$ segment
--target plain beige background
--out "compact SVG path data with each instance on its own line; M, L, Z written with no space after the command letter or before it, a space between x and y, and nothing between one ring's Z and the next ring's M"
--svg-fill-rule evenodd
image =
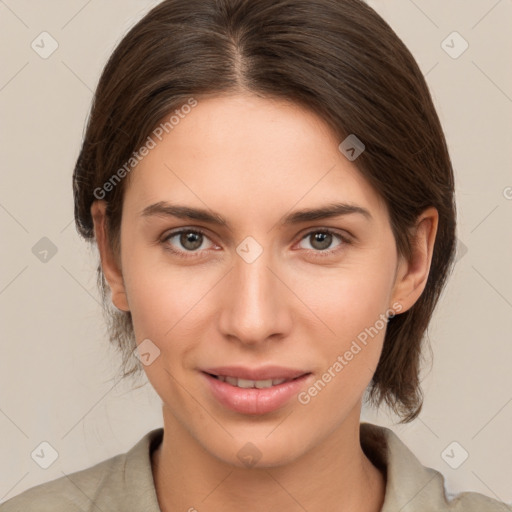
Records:
M107 343L95 282L96 253L74 232L71 178L94 88L107 58L124 33L156 2L137 0L31 0L0 0L0 46L1 172L0 206L1 246L0 285L1 330L0 385L0 503L30 487L89 466L130 448L145 432L162 425L159 400L149 384L133 392L129 382L116 384L114 377L120 359ZM423 387L426 398L423 412L415 422L400 427L387 412L364 411L363 419L391 427L424 464L444 473L449 493L471 490L512 503L512 258L512 155L512 71L510 64L512 45L512 0L386 0L369 2L390 24L414 54L429 83L447 137L456 174L458 214L458 261L428 333L434 352L433 370L426 369ZM30 456L46 440L59 456L47 470L38 466ZM45 51L50 51L53 37L59 47L43 59L41 37L45 37ZM41 262L41 247L49 251ZM39 54L32 46L39 42Z

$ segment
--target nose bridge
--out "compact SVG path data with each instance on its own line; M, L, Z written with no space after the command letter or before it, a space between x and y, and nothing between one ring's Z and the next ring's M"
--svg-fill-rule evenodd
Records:
M282 285L271 270L273 266L270 250L264 250L256 245L253 240L246 240L239 245L234 261L234 267L229 277L225 298L222 302L221 321L221 328L224 334L233 336L245 343L255 343L266 340L269 336L283 334L290 325Z

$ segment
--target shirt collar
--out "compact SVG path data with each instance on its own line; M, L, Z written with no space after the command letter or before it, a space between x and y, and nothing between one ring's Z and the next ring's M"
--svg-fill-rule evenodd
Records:
M360 427L360 442L363 450L372 463L382 471L386 477L385 497L381 512L389 512L421 510L433 510L440 511L446 508L447 502L445 498L444 477L436 470L423 466L417 458L391 429L366 422L361 422Z
M363 450L372 463L382 471L386 478L385 497L381 512L409 511L422 509L423 504L434 510L442 510L446 505L443 476L437 471L424 466L391 429L370 423L360 422L360 442ZM151 454L159 445L163 438L163 427L149 431L126 455L124 476L126 485L126 492L124 500L125 509L138 510L148 512L160 512L153 477L151 463Z

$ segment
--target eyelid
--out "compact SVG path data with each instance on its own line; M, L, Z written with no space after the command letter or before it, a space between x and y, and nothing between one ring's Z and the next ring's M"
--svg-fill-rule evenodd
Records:
M165 243L171 238L177 235L184 233L192 232L193 233L197 233L202 235L210 241L213 245L217 245L212 239L212 238L206 230L202 228L197 227L185 226L186 227L181 227L165 232L159 239L160 243ZM200 251L194 251L196 252L191 252L191 254L197 253ZM184 252L183 250L178 252Z
M350 232L345 229L342 229L329 226L312 226L314 227L309 227L304 230L302 235L299 235L300 239L301 240L310 235L314 233L327 233L335 235L349 242L354 241L355 237Z

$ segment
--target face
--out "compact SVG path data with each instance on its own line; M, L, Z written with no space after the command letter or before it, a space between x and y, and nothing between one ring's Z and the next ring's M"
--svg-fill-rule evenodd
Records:
M121 228L121 258L122 284L112 286L115 305L131 312L137 343L145 342L147 376L164 403L164 412L205 451L230 464L240 465L239 450L250 441L263 455L262 460L269 466L287 463L319 445L352 418L359 417L362 396L376 369L385 335L385 318L408 308L395 278L403 276L385 204L338 148L340 142L318 116L293 104L245 95L202 99L149 153L132 172L124 197ZM296 213L326 208L343 203L356 209L350 213L315 217ZM210 216L191 214L198 209Z

